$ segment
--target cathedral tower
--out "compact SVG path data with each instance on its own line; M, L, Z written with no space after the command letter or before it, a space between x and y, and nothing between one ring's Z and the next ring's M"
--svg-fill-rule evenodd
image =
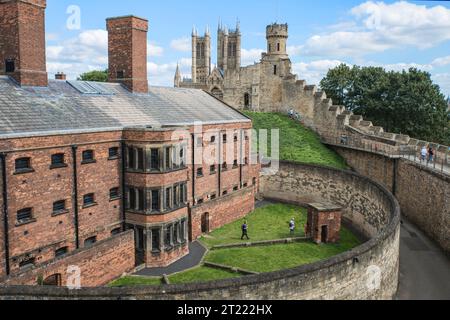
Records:
M223 27L220 23L218 30L218 42L217 55L218 59L217 63L219 68L220 69L225 72L231 70L235 71L239 71L241 64L241 35L239 22L238 22L235 30L231 30L229 31L227 27Z
M192 83L206 83L207 79L211 73L211 38L209 28L207 28L204 37L199 37L197 31L194 26L192 34Z

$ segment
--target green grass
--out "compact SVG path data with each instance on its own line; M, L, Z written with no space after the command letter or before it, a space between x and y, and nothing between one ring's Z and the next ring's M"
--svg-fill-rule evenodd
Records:
M157 277L153 277L133 276L126 276L116 280L109 284L110 287L133 286L157 286L162 284L161 278Z
M202 282L233 278L239 277L241 274L229 272L222 270L202 266L194 269L177 274L170 276L169 280L171 284L181 284L197 282Z
M249 227L248 233L251 241L258 241L280 239L295 237L300 237L304 236L304 227L306 223L306 209L291 205L279 204L272 204L255 210L246 217ZM242 219L218 229L211 233L206 237L202 237L201 241L210 248L216 245L232 244L241 242L241 227L244 219ZM289 221L293 218L295 218L297 229L295 234L291 235L289 229Z
M317 134L292 120L286 115L278 113L262 113L245 111L244 113L253 120L253 125L256 130L264 129L268 129L269 141L268 151L270 156L271 143L270 142L270 129L280 129L280 159L310 164L317 164L342 169L346 169L347 165L342 157L322 144Z

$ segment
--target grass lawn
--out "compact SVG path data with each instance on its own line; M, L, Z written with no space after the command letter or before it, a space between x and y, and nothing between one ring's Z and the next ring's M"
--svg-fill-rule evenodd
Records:
M270 129L280 129L280 156L281 160L285 160L311 164L317 164L342 169L348 168L343 158L333 151L329 149L321 143L317 134L292 120L286 115L278 113L262 113L245 111L244 113L253 120L253 125L256 130L264 129L268 129L269 141L268 151L270 156Z
M126 276L121 278L120 278L109 284L110 287L131 286L157 286L162 284L161 278L157 277L153 277L133 276Z
M278 204L273 204L257 209L247 216L249 228L248 232L251 241L256 241L280 239L295 237L300 237L304 236L304 227L306 223L306 209L292 205ZM241 227L244 219L242 219L214 231L206 237L202 237L201 241L210 248L215 245L219 245L237 243L241 242ZM292 218L295 218L297 229L294 235L290 235L289 222Z
M344 228L341 232L341 240L339 244L331 244L317 245L313 243L298 243L259 247L227 249L223 249L211 251L206 258L206 261L236 267L247 270L258 272L268 272L291 268L327 259L334 256L349 250L360 244L357 238L350 232Z
M237 273L228 272L226 271L202 266L191 270L169 276L169 280L171 284L180 284L198 282L204 282L225 279L240 277L241 275Z

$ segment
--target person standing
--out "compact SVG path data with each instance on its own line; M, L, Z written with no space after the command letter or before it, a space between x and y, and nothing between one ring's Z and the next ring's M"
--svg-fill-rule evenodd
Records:
M250 239L248 235L248 224L247 220L245 220L243 225L242 226L242 233L241 240L245 240L244 239L245 236L247 240L251 240Z
M293 217L289 223L290 233L292 235L294 235L295 231L295 220Z
M433 163L434 159L434 151L432 147L430 145L428 152L428 163Z
M426 161L426 159L428 152L426 146L423 146L421 150L421 162L424 161Z

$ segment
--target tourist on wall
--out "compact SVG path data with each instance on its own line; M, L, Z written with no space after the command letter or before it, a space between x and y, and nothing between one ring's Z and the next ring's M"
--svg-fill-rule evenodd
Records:
M290 234L293 235L295 232L295 220L293 217L289 223Z
M245 240L244 239L245 236L247 240L251 240L250 239L248 236L248 223L245 219L244 223L241 228L242 228L242 233L241 240Z
M434 159L434 151L432 147L430 145L428 152L428 163L433 163Z
M428 154L428 150L427 150L426 146L423 146L421 150L421 162L426 160L427 154Z

